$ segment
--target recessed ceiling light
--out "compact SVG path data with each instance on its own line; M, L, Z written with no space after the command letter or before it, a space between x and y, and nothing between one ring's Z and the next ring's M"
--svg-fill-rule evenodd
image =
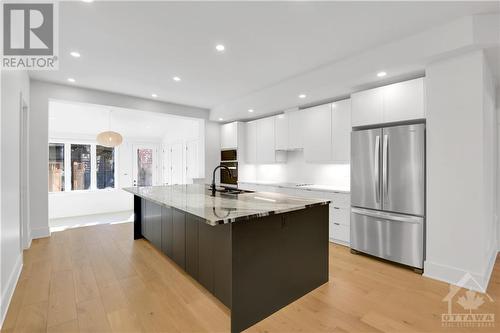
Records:
M177 81L181 81L181 78L177 76L175 76L172 78L173 80L179 82Z
M379 72L377 73L377 77L383 77L387 75L388 74L384 71Z
M299 94L299 96L298 97L302 99L306 98L307 96L304 94Z
M255 111L252 109L248 109L248 112L253 113Z
M159 96L157 94L153 93L151 95L153 98L157 98Z
M67 81L73 83L75 83L77 81L73 78L68 78Z
M73 51L69 53L71 54L70 55L76 58L82 57L81 56L81 54L79 52Z
M95 0L82 0L83 2L90 3L94 1Z
M223 52L225 50L225 46L221 44L217 44L219 45L215 45L217 46L215 47L218 52Z
M223 118L220 118L217 120L222 121L223 121Z

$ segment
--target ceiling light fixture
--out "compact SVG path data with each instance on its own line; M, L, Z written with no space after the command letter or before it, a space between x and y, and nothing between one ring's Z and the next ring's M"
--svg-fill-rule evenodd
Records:
M217 120L222 121L223 121L223 118L220 118Z
M117 132L111 131L111 110L109 110L108 113L108 131L105 131L98 134L96 138L97 142L98 143L103 146L108 147L115 147L121 144L123 140L123 138L121 134Z
M303 99L307 97L305 94L300 94L297 96L301 99Z
M248 109L249 114L250 113L253 113L255 111L252 109Z
M94 0L82 0L83 2L90 3L94 2Z
M77 81L73 78L68 78L67 81L71 83L75 83Z
M159 96L157 94L153 93L151 95L153 98L157 98Z
M215 45L217 46L215 47L218 52L223 52L225 50L225 46L221 44L217 44L219 45Z
M81 54L79 52L73 51L69 53L71 54L70 55L76 58L80 58L81 56Z
M177 76L174 76L172 79L177 82L181 81L181 78Z
M377 73L377 77L383 77L387 75L388 74L384 71L379 72Z

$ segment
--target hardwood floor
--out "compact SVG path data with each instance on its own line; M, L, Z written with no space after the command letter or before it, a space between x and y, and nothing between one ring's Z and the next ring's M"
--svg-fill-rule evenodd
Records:
M100 225L57 232L50 238L34 240L31 248L25 252L24 267L1 332L229 332L229 310L145 240L132 241L132 223L112 225ZM347 248L331 244L330 249L330 282L324 285L250 328L248 332L390 332L493 332L500 328L500 261L498 257L488 292L495 302L491 302L484 296L484 304L476 312L496 314L496 328L446 328L441 326L441 314L447 312L447 303L441 301L450 290L447 284L425 278L409 270L361 255L352 255ZM464 309L454 303L454 313Z

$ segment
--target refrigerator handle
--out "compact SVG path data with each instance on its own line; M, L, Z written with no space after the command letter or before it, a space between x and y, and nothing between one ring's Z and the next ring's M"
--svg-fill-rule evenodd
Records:
M376 202L379 203L380 201L380 183L379 164L380 144L380 137L378 134L375 139L374 163L374 177L375 181L376 197Z
M383 140L383 145L382 160L383 158L382 165L382 182L384 202L386 202L388 197L388 135L384 133Z

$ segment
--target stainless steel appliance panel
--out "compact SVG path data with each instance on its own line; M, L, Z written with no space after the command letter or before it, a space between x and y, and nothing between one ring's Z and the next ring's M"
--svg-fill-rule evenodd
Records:
M382 138L382 184L381 182L383 203L382 208L385 211L422 216L424 216L425 204L424 206L425 161L425 124L416 124L414 125L409 125L389 127L383 129Z
M220 168L220 181L221 185L225 186L226 185L231 185L231 187L237 186L238 178L238 162L221 162L220 165L222 165L226 166L231 170L231 174L224 168Z
M423 249L424 219L421 217L409 216L398 214L391 214L383 212L352 208L351 213L351 248L362 252L417 268L423 269Z
M369 130L353 131L351 134L351 205L354 206L375 209L382 209L380 187L380 163L381 155L382 133L382 129L371 129Z

